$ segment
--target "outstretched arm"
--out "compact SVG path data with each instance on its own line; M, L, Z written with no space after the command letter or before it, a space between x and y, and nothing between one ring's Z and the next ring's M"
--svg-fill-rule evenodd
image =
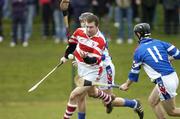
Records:
M141 59L139 54L139 50L138 52L137 48L134 54L134 57L132 66L128 76L128 80L119 87L121 89L119 90L127 91L128 90L130 85L134 82L138 82L139 74L141 67L142 64Z
M126 91L130 88L129 87L133 82L133 81L128 79L128 80L119 87L120 90Z

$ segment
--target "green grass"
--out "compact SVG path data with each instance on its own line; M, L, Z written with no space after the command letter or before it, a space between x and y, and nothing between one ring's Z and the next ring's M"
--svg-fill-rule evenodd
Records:
M52 38L45 40L41 39L40 24L35 24L34 27L33 37L30 41L30 47L24 48L19 44L14 48L9 48L10 38L10 25L8 21L5 26L6 31L5 34L6 38L5 41L0 44L0 119L58 119L62 117L65 110L68 97L72 88L71 71L71 63L69 62L63 65L51 75L32 93L27 92L29 88L30 88L45 76L48 72L54 68L58 62L61 55L63 55L66 45L62 44L56 45ZM115 30L112 26L109 28L113 30L112 34L113 41L109 44L110 50L116 69L116 75L115 82L119 84L123 83L127 78L128 73L130 69L132 61L133 52L137 44L130 45L126 44L120 45L115 44L116 28ZM154 115L147 101L148 96L152 89L154 85L149 80L149 79L142 69L139 82L133 85L128 92L122 92L115 88L114 93L118 96L129 98L139 98L142 102L145 112L145 119L155 119ZM105 109L100 101L88 97L87 106L87 119L138 119L137 115L133 113L133 111L127 108L115 108L112 113L109 115L105 113ZM167 36L155 30L153 33L152 37L156 38L163 39L172 43L180 49L180 45L179 36ZM176 60L173 64L179 76L180 76L180 62ZM177 105L180 106L180 96L177 96ZM77 115L75 114L72 119L76 119ZM177 93L180 93L180 89L178 89Z

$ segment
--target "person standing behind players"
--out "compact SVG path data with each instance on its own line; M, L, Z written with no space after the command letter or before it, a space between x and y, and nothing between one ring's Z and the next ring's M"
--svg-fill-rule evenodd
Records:
M164 32L167 34L178 34L180 29L180 21L179 23L180 18L179 14L180 10L179 12L180 6L180 0L162 0L163 5L164 17L163 15L164 19Z
M125 40L126 30L125 25L127 22L128 37L127 42L128 44L132 44L133 42L133 28L132 24L133 18L132 20L133 16L132 5L132 0L116 0L116 2L119 8L119 18L118 20L120 21L118 21L120 25L119 28L118 35L118 39L116 41L117 44L122 44ZM124 15L126 18L126 20L124 20Z
M47 39L47 37L52 35L53 36L55 32L54 23L53 16L52 1L50 0L39 0L40 6L41 4L42 12L41 10L42 16L43 31L43 39Z
M52 2L53 9L53 13L55 28L55 43L57 44L61 42L67 43L65 42L67 42L66 33L66 29L64 24L63 15L62 11L59 10L59 7L60 1L56 0L51 0Z
M25 17L26 19L25 15L27 8L26 10L27 5L26 7L26 1L24 0L12 0L12 40L10 44L10 47L14 47L17 43L18 35L18 26L21 27L21 37L20 37L22 45L24 46L22 47L27 47L27 42L25 40Z
M73 29L79 28L77 27L80 27L79 19L78 19L81 14L82 13L90 11L91 7L91 0L72 0L71 3L73 11L73 20L74 18L73 22L74 20Z
M78 72L79 80L85 79L91 81L98 81L99 78L102 72L101 59L103 49L104 51L105 45L105 41L103 36L99 30L98 28L99 22L98 17L94 15L88 15L86 19L86 28L79 28L74 32L72 36L69 40L69 47L66 49L65 56L61 58L60 62L66 63L67 59L68 59L68 55L73 53L77 62L78 66ZM113 97L112 96L105 93L94 86L88 86L86 87L77 87L71 92L65 113L63 119L70 119L76 109L78 101L81 97L84 97L87 93L87 92L91 90L91 95L92 97L102 99L106 105L108 105L113 101ZM93 93L92 91L93 89L94 91Z
M178 77L168 58L168 56L170 56L175 59L180 59L180 51L173 45L169 43L151 38L149 37L151 34L150 29L150 25L146 23L142 23L135 25L134 30L134 31L139 40L139 45L134 53L134 59L131 71L130 72L128 78L129 78L125 83L120 86L120 89L125 91L128 90L131 84L138 81L139 74L141 66L142 65L143 66L145 71L150 78L151 82L155 83L155 86L150 95L148 100L157 118L158 119L164 119L166 118L163 112L163 108L169 116L180 117L180 108L177 108L175 102L175 96L177 95L176 91L178 87L179 81ZM160 104L162 104L162 108L161 106Z
M106 46L103 52L102 59L101 57L102 61L103 71L101 76L100 77L99 82L101 82L107 84L114 84L115 70L114 65L108 51L108 45L106 40ZM118 97L116 97L114 101L111 103L113 104L108 106L106 111L107 113L111 113L112 110L112 106L119 107L127 107L134 108L134 109L138 114L140 118L141 119L143 119L143 111L140 111L141 107L142 108L140 104L137 100L133 100L125 99ZM85 119L86 113L86 98L85 96L81 98L80 98L78 102L78 119ZM80 14L79 20L82 28L85 28L86 17L90 15L93 15L93 13L87 12ZM111 87L99 86L99 89L108 94L113 95L114 95ZM139 106L134 106L137 105Z
M26 21L26 25L25 34L25 38L28 46L28 42L32 34L33 26L33 22L34 18L37 13L35 12L37 11L36 8L36 0L26 0L27 2L27 13L26 18L27 16Z

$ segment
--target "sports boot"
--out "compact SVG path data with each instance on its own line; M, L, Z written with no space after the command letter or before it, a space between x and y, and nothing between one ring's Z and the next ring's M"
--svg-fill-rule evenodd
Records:
M137 101L137 105L135 109L133 110L138 114L139 118L139 119L143 119L144 115L144 112L141 104L139 100L135 100Z
M115 98L115 96L113 95L111 95L111 99L110 103L106 105L106 113L108 113L108 114L112 112L113 108L113 107L112 103Z

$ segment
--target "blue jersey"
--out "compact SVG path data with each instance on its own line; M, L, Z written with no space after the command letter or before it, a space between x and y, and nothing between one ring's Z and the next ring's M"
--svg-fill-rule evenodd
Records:
M174 69L168 59L168 56L172 56L175 59L180 59L180 51L173 45L169 43L154 39L150 38L146 38L142 39L134 54L134 59L132 67L128 77L129 77L129 81L130 80L137 82L138 80L140 69L142 65L144 69L147 74L150 78L152 82L156 79L162 76L164 76L172 73L173 71L174 73Z

